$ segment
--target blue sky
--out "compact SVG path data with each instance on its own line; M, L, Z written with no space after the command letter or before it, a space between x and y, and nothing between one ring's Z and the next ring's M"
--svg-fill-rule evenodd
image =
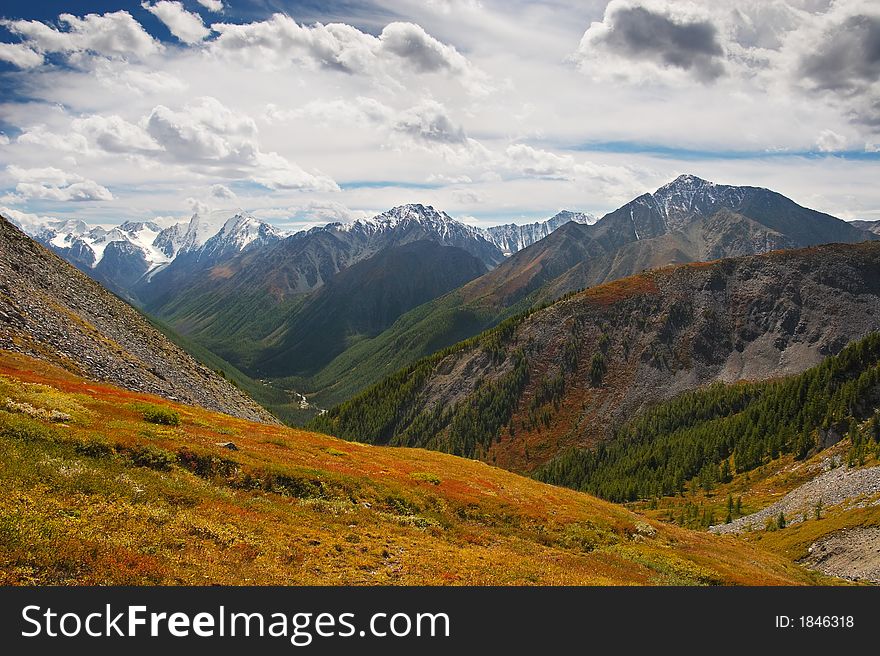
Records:
M655 0L510 1L490 0L378 0L336 3L223 0L148 1L144 2L5 2L0 10L0 76L6 92L0 104L0 211L30 226L53 219L79 217L106 225L130 219L180 220L200 208L243 207L287 230L370 215L407 201L428 203L468 222L484 224L545 218L564 208L601 214L686 172L721 183L768 186L806 205L846 218L880 218L880 114L880 65L870 45L880 30L880 6L869 0L738 0L726 3Z

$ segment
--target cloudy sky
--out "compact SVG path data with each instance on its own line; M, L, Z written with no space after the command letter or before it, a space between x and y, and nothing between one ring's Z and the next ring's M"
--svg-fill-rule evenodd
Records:
M188 216L194 207L244 207L286 229L371 214L405 202L426 202L481 226L546 217L563 208L603 213L685 172L723 183L768 186L806 205L847 218L880 218L880 3L875 0L741 0L719 3L666 0L383 0L330 2L271 0L228 0L44 2L5 0L0 10L0 211L26 222L41 217L81 218L106 225L127 219Z

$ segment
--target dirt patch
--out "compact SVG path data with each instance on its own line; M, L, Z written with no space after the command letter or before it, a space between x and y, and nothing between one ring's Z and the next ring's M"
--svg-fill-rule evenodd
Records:
M880 584L880 527L857 527L836 532L813 543L809 549L809 555L800 563L825 574L839 577L854 581Z

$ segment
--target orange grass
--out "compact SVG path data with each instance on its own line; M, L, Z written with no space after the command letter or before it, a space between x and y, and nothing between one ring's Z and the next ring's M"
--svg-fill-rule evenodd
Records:
M500 584L805 584L825 581L785 559L735 538L708 535L664 524L581 493L543 484L476 461L423 450L369 446L284 427L259 424L82 379L44 362L0 350L0 409L6 396L21 404L69 413L71 420L54 424L16 412L0 411L0 572L0 584ZM180 414L181 426L160 426L143 421L144 404L168 406ZM176 458L175 464L138 466L143 452ZM232 451L217 444L232 441L238 450Z

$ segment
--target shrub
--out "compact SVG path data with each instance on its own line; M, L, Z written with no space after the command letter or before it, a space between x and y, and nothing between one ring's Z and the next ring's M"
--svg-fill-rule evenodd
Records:
M178 450L177 459L181 466L202 478L211 479L217 477L227 478L236 474L238 470L238 466L236 462L207 453L197 453L185 447Z
M422 472L415 472L410 474L410 477L415 480L422 481L430 483L434 485L438 485L441 483L441 479L434 474Z
M161 406L145 406L142 412L144 420L148 422L161 425L176 426L180 425L180 416L178 412L172 409Z
M137 446L128 450L129 457L135 465L162 471L168 471L177 460L175 454L165 450L150 446Z
M93 439L89 439L75 444L75 453L93 458L99 458L111 456L114 451L112 446L99 440Z

